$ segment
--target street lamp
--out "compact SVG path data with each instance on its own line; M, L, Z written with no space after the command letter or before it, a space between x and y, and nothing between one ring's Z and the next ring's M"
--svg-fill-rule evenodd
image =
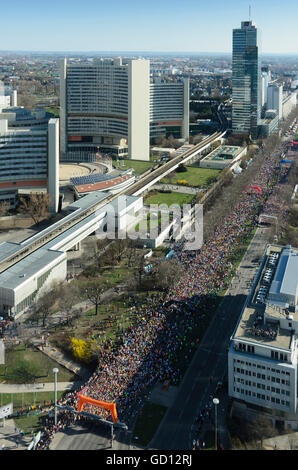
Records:
M214 406L215 404L215 450L217 450L217 407L219 403L219 399L218 398L214 398L213 401Z
M57 375L59 371L59 369L57 368L53 368L54 378L54 421L55 427L57 424Z

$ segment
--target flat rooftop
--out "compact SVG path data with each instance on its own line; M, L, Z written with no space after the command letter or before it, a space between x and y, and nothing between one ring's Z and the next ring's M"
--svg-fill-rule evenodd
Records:
M264 325L260 319L264 313L264 309L251 306L244 309L244 311L233 339L249 340L248 341L264 345L278 347L286 350L290 349L292 337L292 332L289 330L279 328L277 333L277 323L267 323Z
M235 146L222 146L218 148L217 148L205 157L203 160L215 161L218 160L220 161L229 160L231 161L237 157L244 149L243 147Z
M288 350L290 350L292 339L294 332L290 329L277 328L280 319L285 318L285 303L281 297L280 302L274 300L274 306L272 300L267 300L262 304L255 304L256 295L261 285L262 278L268 266L268 261L271 254L278 254L279 256L274 275L271 284L268 288L270 294L272 285L277 277L281 286L284 281L287 287L288 284L285 276L289 251L294 254L298 258L298 249L287 246L272 245L268 245L265 252L265 260L263 259L264 264L262 269L259 273L259 277L253 291L250 292L250 301L244 310L239 320L237 328L232 339L245 340L262 345L266 345ZM297 286L298 275L297 271L293 270L291 265L289 271L290 276L289 283L289 288L293 289L293 283ZM298 317L298 312L292 314ZM264 316L266 316L266 323L264 323Z

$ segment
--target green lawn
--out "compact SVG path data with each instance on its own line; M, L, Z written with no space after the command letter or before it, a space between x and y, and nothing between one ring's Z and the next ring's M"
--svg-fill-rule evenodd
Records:
M56 116L54 117L59 117L60 113L60 107L58 106L48 106L45 108L47 112L52 113Z
M172 178L166 177L160 182L176 184L178 180L186 180L189 185L197 187L206 185L208 184L208 180L212 178L216 178L220 172L219 170L200 168L192 166L188 166L186 172L175 173L175 176Z
M145 201L144 201L146 205L155 204L165 204L169 206L173 204L177 204L181 205L186 204L190 204L194 197L194 195L179 193L175 192L167 193L158 192L153 194L149 193L147 197L146 195Z
M154 166L156 164L152 161L142 161L127 159L124 160L120 160L117 162L113 161L113 165L118 169L123 170L127 170L133 168L136 176L140 175L146 171Z
M15 393L0 393L0 406L5 405L12 402L13 404L13 412L18 411L23 408L28 410L28 407L40 405L41 406L47 405L50 403L54 403L54 391L52 392L37 392ZM57 399L59 400L62 396L64 392L62 391L57 391ZM60 368L59 371L60 374Z
M14 375L14 370L20 361L25 361L35 365L38 370L38 377L35 378L37 383L53 382L53 375L52 371L54 367L57 367L57 363L37 349L29 348L25 348L23 344L12 350L5 350L5 365L0 365L0 382L11 383L16 383L16 379ZM60 365L59 368L58 380L63 382L66 381L71 381L75 379L75 375Z

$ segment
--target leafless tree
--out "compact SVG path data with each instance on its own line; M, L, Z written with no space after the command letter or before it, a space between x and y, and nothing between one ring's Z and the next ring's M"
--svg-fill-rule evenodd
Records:
M10 203L8 201L4 201L0 203L0 217L1 217L5 216L10 208Z
M34 222L34 223L38 223L47 217L49 213L48 211L49 207L49 198L48 194L44 193L33 193L27 196L21 196L19 205L18 210L21 213L25 213L31 216Z
M95 278L87 279L80 279L76 285L78 289L80 296L88 299L95 307L95 315L97 315L99 306L101 302L102 295L105 290L105 287L102 282L99 278Z

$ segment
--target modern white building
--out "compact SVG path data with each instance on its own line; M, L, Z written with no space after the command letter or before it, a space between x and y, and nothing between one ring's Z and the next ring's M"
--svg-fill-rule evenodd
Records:
M16 319L30 307L39 296L51 289L53 281L57 282L66 280L67 270L67 251L79 248L82 240L94 232L98 233L109 220L113 229L125 231L135 220L135 214L143 207L143 197L120 196L115 200L104 205L95 212L81 219L81 214L90 207L105 200L111 193L96 192L85 196L68 206L69 214L54 224L20 243L5 242L0 244L0 314ZM32 244L37 243L42 236L50 239L47 243L5 269L1 268L8 258L12 256L17 257L17 253L23 249L28 249ZM69 228L63 231L62 228L65 223L69 224ZM113 214L107 220L107 214ZM55 236L51 239L54 230Z
M17 90L15 90L11 87L9 86L5 86L3 82L1 80L0 82L0 110L3 108L16 107L17 105Z
M268 85L267 96L267 109L270 110L276 110L278 115L279 120L281 120L283 116L283 86L279 84L275 83L271 83Z
M19 192L48 192L50 199L50 212L54 213L58 211L59 192L59 119L45 117L44 112L40 120L23 108L12 108L12 112L3 110L0 114L0 201L8 200L13 208L17 205Z
M267 104L267 94L269 82L271 81L271 72L268 66L262 66L261 69L261 86L262 94L261 103L262 107L266 106Z
M149 104L150 64L148 60L129 60L125 65L120 57L116 59L98 59L90 63L67 63L66 58L62 61L60 69L61 149L62 153L81 151L96 153L98 146L100 151L139 160L149 160Z
M266 413L274 424L279 424L286 428L298 429L297 388L298 314L298 249L287 246L268 245L266 250L253 286L240 316L238 323L232 336L228 356L228 371L229 395L233 400L233 407L247 416L259 413Z

